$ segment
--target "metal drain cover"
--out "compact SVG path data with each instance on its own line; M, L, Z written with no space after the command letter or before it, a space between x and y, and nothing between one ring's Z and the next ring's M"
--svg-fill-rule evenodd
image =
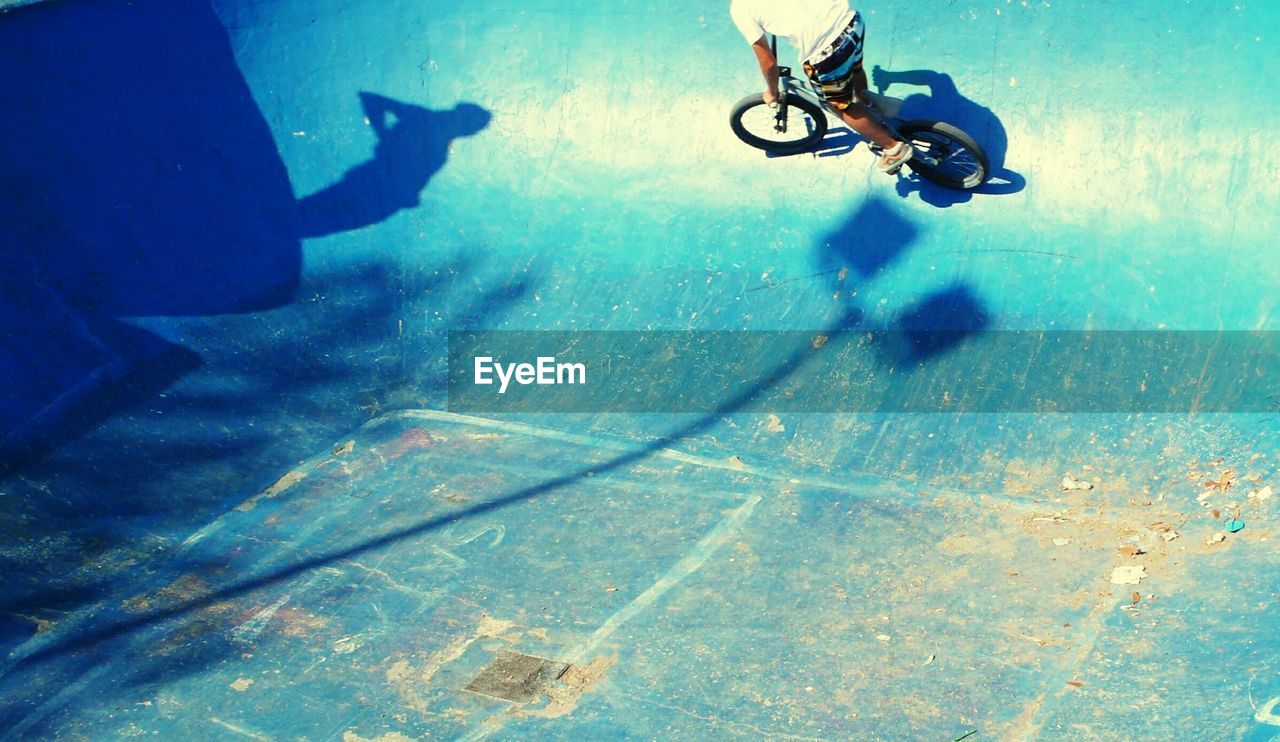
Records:
M569 668L568 664L511 651L501 651L463 690L520 703L530 703L545 693L547 685L561 677Z

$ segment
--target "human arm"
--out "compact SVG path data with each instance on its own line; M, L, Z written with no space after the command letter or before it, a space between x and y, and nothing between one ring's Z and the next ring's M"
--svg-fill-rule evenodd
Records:
M369 123L380 139L388 132L388 114L395 114L399 117L399 111L405 106L397 101L377 94L362 91L358 93L364 111Z
M765 102L772 105L779 99L779 69L776 57L770 45L766 40L766 36L763 35L751 45L756 56L762 74L766 82L766 89L764 93Z

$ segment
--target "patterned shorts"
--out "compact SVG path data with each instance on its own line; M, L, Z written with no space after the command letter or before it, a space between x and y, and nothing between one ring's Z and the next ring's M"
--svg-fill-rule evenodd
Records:
M827 48L815 55L813 63L805 62L804 68L810 80L829 103L838 109L844 109L853 103L853 73L861 67L865 34L865 27L860 15L856 13L851 22Z

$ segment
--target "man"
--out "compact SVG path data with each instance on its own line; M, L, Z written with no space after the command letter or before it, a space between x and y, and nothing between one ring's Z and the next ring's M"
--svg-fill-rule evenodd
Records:
M784 36L798 51L806 73L825 98L828 105L853 129L883 149L884 154L879 163L879 170L894 175L915 152L909 143L897 141L871 114L867 77L862 65L864 25L860 15L849 7L848 0L731 0L730 13L735 24L754 51L767 85L763 98L772 105L779 98L779 67L765 35Z

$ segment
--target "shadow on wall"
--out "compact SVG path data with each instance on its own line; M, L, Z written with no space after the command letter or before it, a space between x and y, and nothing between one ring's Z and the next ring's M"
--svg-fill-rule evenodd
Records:
M255 472L274 473L331 441L336 430L348 430L383 412L391 390L407 388L403 343L422 343L408 353L423 363L444 338L419 331L401 336L396 319L441 310L440 328L496 323L535 290L537 278L489 284L471 256L463 253L433 262L432 269L401 277L398 267L367 261L338 271L305 273L299 288L299 300L264 315L231 316L189 329L194 342L204 344L205 366L176 387L148 399L142 411L119 415L101 428L23 468L23 477L50 487L6 486L0 540L0 656L34 636L38 627L60 623L84 605L110 599L131 587L141 564L166 564L178 540L270 482ZM445 303L439 300L457 282L478 289ZM413 388L443 403L443 381L438 390ZM217 341L222 335L236 338L237 344ZM75 569L86 560L96 565L91 569ZM0 681L0 699L8 694Z
M891 331L886 344L878 349L879 360L885 367L900 368L907 372L922 368L924 363L960 344L967 335L981 332L989 326L989 315L980 299L970 287L962 283L954 283L922 298L914 304L897 308L890 319L881 329ZM815 268L824 275L836 277L831 288L839 291L871 284L888 268L905 254L918 236L919 229L880 198L871 197L822 239L815 252ZM856 273L856 282L851 285L845 283L849 269Z
M922 200L934 206L944 207L969 201L973 194L1003 195L1018 192L1026 185L1022 176L1004 167L1009 141L1004 126L991 110L962 95L949 74L928 70L888 71L877 65L872 70L871 81L879 94L890 94L890 88L899 87L891 93L902 97L901 86L927 87L928 93L916 92L906 96L900 114L903 119L934 119L948 122L968 133L983 147L988 156L991 175L988 182L973 191L955 191L932 184L916 176L898 180L898 193L905 198L912 193L919 193Z
M125 317L214 315L254 312L289 304L298 286L302 262L299 239L365 226L418 204L418 194L444 162L449 140L484 128L489 114L473 104L438 113L366 93L361 96L380 141L372 160L349 171L338 183L297 203L269 127L237 66L227 34L207 0L68 0L25 8L0 16L0 46L6 53L0 88L7 114L0 118L0 223L9 256L0 289L0 464L10 467L136 403L150 398L203 363L198 354L120 320Z
M450 111L434 111L361 91L360 98L365 114L378 138L373 158L351 169L334 184L300 200L297 205L297 234L302 237L312 237L355 229L385 220L400 210L420 206L420 194L432 176L444 165L452 139L473 135L487 126L491 117L488 111L474 104L460 104Z

